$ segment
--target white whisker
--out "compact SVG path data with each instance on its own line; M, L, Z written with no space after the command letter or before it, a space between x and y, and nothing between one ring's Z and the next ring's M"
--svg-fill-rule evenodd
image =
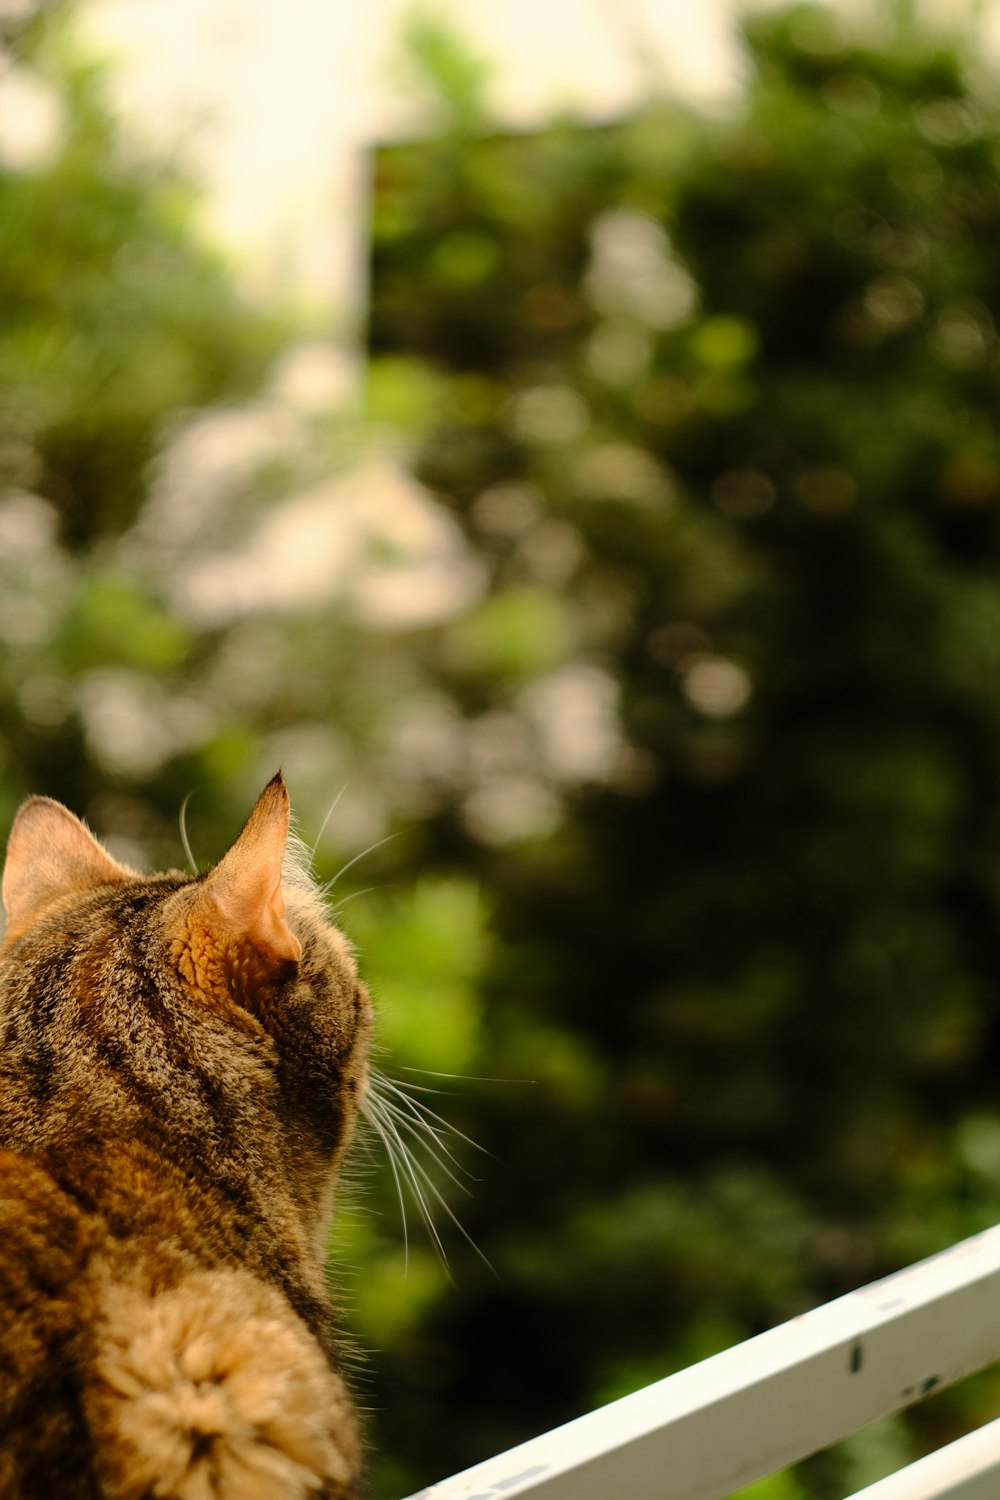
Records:
M390 885L377 885L354 892L338 901L333 910L337 917L345 905L361 896L368 894L376 890L387 889L393 888Z
M343 785L334 799L323 820L314 842L309 851L310 865L314 862L317 849L329 822L341 798L350 784L349 779Z
M449 1168L431 1141L431 1136L440 1149L465 1176L471 1176L425 1122L408 1117L404 1111L396 1109L390 1101L383 1099L382 1103L403 1130L422 1143L428 1154L442 1172L449 1177L463 1193L468 1194L470 1190Z
M495 1276L494 1268L456 1216L440 1189L405 1137L420 1143L438 1171L444 1174L466 1194L469 1190L447 1163L451 1162L463 1176L471 1177L449 1147L446 1136L464 1141L479 1150L484 1149L384 1074L373 1071L364 1110L374 1122L389 1154L399 1193L401 1177L405 1179L439 1258L450 1276L449 1262L441 1235L434 1220L431 1199L435 1200L476 1254Z
M404 1195L392 1144L385 1131L376 1111L372 1107L374 1100L370 1093L363 1102L362 1109L365 1117L377 1132L385 1147L396 1188L400 1209L404 1243L404 1270L408 1270L409 1246L408 1228Z
M399 1120L406 1120L411 1130L425 1141L432 1156L442 1153L468 1178L475 1180L474 1175L463 1166L444 1139L443 1132L473 1144L470 1138L465 1137L450 1124L437 1127L420 1112L420 1101L412 1100L401 1094L397 1100L382 1096L382 1105Z
M398 832L388 835L372 844L348 861L326 885L328 892L351 867L376 849L391 841L399 836Z
M192 851L188 836L186 818L187 808L194 794L193 789L184 796L179 812L179 828L182 845L193 874L198 875L198 866Z
M402 1071L413 1072L425 1075L449 1080L475 1082L528 1085L534 1085L538 1081L520 1078L494 1077L452 1073L413 1067L403 1066ZM408 1087L417 1088L416 1084L409 1084Z
M395 1095L404 1100L413 1108L447 1132L462 1140L474 1149L487 1156L492 1155L489 1151L457 1128L422 1101L406 1093L402 1087L384 1075L380 1075L379 1083L387 1086Z
M449 1265L447 1254L421 1187L420 1178L425 1180L440 1200L440 1195L407 1148L392 1118L380 1110L384 1102L376 1097L369 1100L371 1106L377 1106L376 1113L380 1114L381 1123L398 1148L398 1165L408 1180L426 1227L443 1265L447 1269Z
M415 1158L411 1158L411 1164L414 1168L462 1236L487 1268L496 1276L496 1271L488 1259L465 1229L428 1173ZM435 1230L435 1239L439 1238Z

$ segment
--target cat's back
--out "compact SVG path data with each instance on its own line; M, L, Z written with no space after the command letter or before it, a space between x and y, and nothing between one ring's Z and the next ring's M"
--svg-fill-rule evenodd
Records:
M4 1500L25 1500L36 1495L57 1494L71 1500L89 1500L99 1494L89 1458L78 1376L84 1361L83 1343L94 1320L87 1269L97 1237L94 1222L43 1168L12 1151L0 1149L0 1497Z
M308 1496L345 1497L352 1494L358 1454L353 1415L344 1389L317 1342L278 1291L252 1273L233 1267L179 1269L135 1253L109 1235L100 1213L82 1206L41 1166L11 1151L0 1151L0 1500L244 1500L304 1500Z
M2 887L8 924L0 955L0 1500L307 1500L346 1500L355 1493L359 1451L353 1412L338 1369L320 1251L339 1164L364 1080L369 1007L346 947L309 895L281 888L288 811L283 782L274 778L231 851L209 877L138 876L115 863L67 810L38 798L27 804L12 835Z

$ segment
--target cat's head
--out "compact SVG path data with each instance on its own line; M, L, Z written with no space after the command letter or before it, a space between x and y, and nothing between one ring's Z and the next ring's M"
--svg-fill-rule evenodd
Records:
M85 1088L154 1101L160 1092L164 1114L203 1119L217 1134L218 1122L206 1119L213 1088L228 1112L269 1108L282 1135L288 1178L303 1209L318 1218L365 1089L371 1007L347 941L330 920L321 895L289 848L289 799L280 772L265 788L233 846L206 876L141 875L116 861L73 814L54 800L32 797L21 807L11 833L1 888L7 927L0 950L0 1022L5 1024L4 1045L26 1054L43 1042L53 1058L47 1113L55 1119L62 1098L74 1099L77 1112L87 1113ZM4 1070L9 1078L12 1056L7 1049Z

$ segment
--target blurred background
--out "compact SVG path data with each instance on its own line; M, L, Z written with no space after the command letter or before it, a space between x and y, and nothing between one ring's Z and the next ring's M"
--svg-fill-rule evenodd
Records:
M421 8L290 4L3 0L0 30L0 824L30 790L64 799L129 862L181 865L180 807L200 865L218 859L279 763L313 856L380 1003L380 1066L405 1089L394 1123L415 1164L392 1166L374 1133L362 1140L330 1248L334 1287L358 1353L354 1381L370 1427L373 1500L396 1497L994 1223L1000 1214L1000 1006L996 997L1000 871L1000 132L994 14L974 4L751 8L561 0L540 30L538 6ZM989 1373L745 1493L757 1500L832 1500L1000 1410L1000 1378Z

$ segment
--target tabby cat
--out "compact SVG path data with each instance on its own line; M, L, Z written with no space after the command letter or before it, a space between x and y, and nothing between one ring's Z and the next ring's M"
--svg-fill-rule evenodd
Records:
M288 853L289 799L280 773L268 784L234 845L208 876L140 875L116 862L68 810L47 798L32 798L21 807L10 837L1 889L7 924L0 952L0 1500L346 1500L357 1493L359 1447L354 1416L339 1370L321 1255L337 1174L365 1085L370 1006L344 937L329 923L320 895Z

